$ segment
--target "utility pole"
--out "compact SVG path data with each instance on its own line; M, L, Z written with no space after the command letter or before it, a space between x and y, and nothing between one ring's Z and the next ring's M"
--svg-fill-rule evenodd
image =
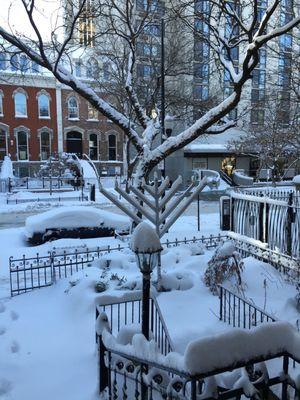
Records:
M165 23L164 18L161 18L161 145L164 141L165 133L165 50L164 46L165 30ZM165 159L163 159L162 164L162 168L161 173L163 178L165 178Z

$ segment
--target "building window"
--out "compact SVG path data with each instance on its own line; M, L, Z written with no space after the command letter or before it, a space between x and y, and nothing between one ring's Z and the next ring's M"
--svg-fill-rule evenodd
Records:
M94 13L93 0L87 0L85 5L81 13L81 16L79 22L79 42L81 45L93 47L95 43L95 34Z
M76 61L75 64L75 74L77 77L81 77L82 75L82 65L80 61Z
M109 160L116 160L116 135L112 134L110 134L108 138L108 152Z
M1 52L0 55L0 70L5 70L6 68L6 57L4 52Z
M90 134L89 137L89 155L90 159L95 160L99 159L98 158L98 141L97 134Z
M3 129L0 128L0 160L2 161L7 154L7 132Z
M92 58L87 63L87 77L89 78L98 79L99 77L99 66L98 61Z
M73 96L68 99L68 119L79 119L79 110L78 103L77 99Z
M23 131L18 131L17 134L17 152L18 160L20 161L24 161L28 160L28 139L27 132Z
M196 159L192 159L192 168L193 170L206 169L208 168L208 162L207 158L194 158Z
M41 155L40 153L41 160L48 160L51 154L51 136L49 132L47 131L43 131L40 133L40 137Z
M88 105L88 120L98 121L98 112L89 102Z
M3 94L0 90L0 116L3 116L4 115L3 106Z
M137 67L137 71L138 77L146 79L148 79L152 76L154 71L153 72L153 67L150 65L138 64Z
M50 103L49 96L46 94L41 94L39 95L38 96L38 104L39 114L39 118L50 118Z
M15 113L16 118L17 117L27 117L27 99L26 94L25 94L21 92L18 92L14 94Z
M17 55L16 54L12 56L10 60L10 65L11 71L15 72L18 71L19 67L19 60Z

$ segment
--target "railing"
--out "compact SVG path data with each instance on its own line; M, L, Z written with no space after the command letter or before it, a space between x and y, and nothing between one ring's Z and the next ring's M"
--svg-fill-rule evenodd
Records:
M268 191L252 190L248 190L231 194L231 231L265 243L267 244L269 249L300 259L300 245L299 241L300 231L300 196L294 191Z
M296 382L289 376L289 363L296 358L285 352L280 352L263 356L258 355L254 358L246 361L241 360L224 368L218 368L196 375L166 366L166 364L155 362L142 355L134 356L110 347L105 347L101 335L98 340L99 390L100 395L106 393L108 399L125 399L158 400L163 399L176 400L206 400L215 398L219 400L232 399L239 399L243 396L249 397L249 388L256 398L279 398L275 394L279 392L281 400L299 399L299 389ZM273 360L273 366L272 371L268 372L267 361ZM234 385L241 376L240 371L243 371L243 384ZM227 380L217 379L222 373L226 373ZM274 394L272 390L275 385L277 390Z
M76 197L75 196L71 197L63 197L59 196L47 197L43 197L39 198L39 197L19 199L18 198L14 199L11 199L7 198L6 203L7 204L18 204L32 202L52 202L73 201L88 201L89 197L85 195L81 195Z
M109 253L122 250L128 248L128 244L123 246L119 245L115 247L101 247L78 249L72 252L55 250L45 255L37 253L35 257L27 257L24 254L21 258L16 258L12 256L9 259L10 280L11 290L11 296L21 294L36 288L52 285L57 279L69 277L74 273L87 267L94 261ZM226 236L215 236L211 235L206 237L187 239L170 241L168 240L161 245L168 247L176 247L182 244L197 243L201 243L207 248L213 248L226 239Z
M50 190L71 188L75 190L77 188L82 186L83 182L80 177L63 178L65 177L47 177L35 178L25 177L23 178L18 178L2 180L4 182L5 180L6 187L9 192L14 188L15 189L39 190L46 189Z
M129 293L125 300L123 298L110 300L107 296L101 303L96 305L96 319L101 312L105 312L108 316L110 324L111 331L113 335L117 336L118 332L125 326L135 324L140 324L142 316L142 305L141 292L137 292L133 293ZM174 350L174 347L164 320L158 303L155 297L151 296L150 301L150 319L149 317L150 325L150 330L160 352L165 355Z
M274 322L277 320L265 311L255 305L247 300L238 295L221 285L219 285L220 313L219 317L221 321L227 323L232 326L246 329L250 329L262 323L267 322Z

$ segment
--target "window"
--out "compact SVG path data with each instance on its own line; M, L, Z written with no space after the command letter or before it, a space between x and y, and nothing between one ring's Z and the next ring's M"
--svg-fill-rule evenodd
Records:
M68 99L68 119L79 119L79 114L78 103L77 99L73 96Z
M50 132L46 131L42 131L40 134L40 138L41 154L40 153L41 160L48 160L51 154L51 137Z
M75 64L75 74L77 77L81 77L82 75L82 65L80 61L76 61Z
M20 57L20 62L19 67L20 71L25 72L29 71L30 69L30 62L28 58L23 54Z
M50 105L49 96L46 94L40 94L38 97L38 104L39 114L39 118L50 118Z
M27 117L27 99L25 94L21 92L18 92L14 94L15 113L16 118L17 117Z
M98 121L98 112L89 102L88 104L88 120L94 120Z
M201 100L203 101L208 99L209 95L209 90L207 85L203 85L199 84L200 85L195 85L194 88L193 93L195 101L196 100Z
M6 68L6 59L5 54L6 53L2 52L0 54L0 70L5 70Z
M3 116L4 112L3 111L3 94L0 90L0 116Z
M90 134L89 137L89 155L90 159L95 160L99 159L98 158L98 145L97 134Z
M208 162L207 158L194 158L196 159L192 159L192 168L193 170L202 169L207 169L208 167Z
M116 135L112 134L110 134L108 138L108 152L109 160L116 160Z
M88 78L92 78L96 79L99 78L99 66L97 60L93 59L90 59L87 63L87 76Z
M81 13L81 16L79 20L79 42L81 45L93 47L95 43L95 36L94 11L93 0L87 0L85 5Z
M18 71L19 67L19 60L17 55L13 55L10 60L10 63L11 71Z
M0 160L2 161L7 154L7 134L5 130L0 128Z
M138 77L146 79L151 77L151 76L153 72L153 68L149 65L138 64L137 69Z
M28 160L28 140L27 133L24 131L18 131L17 134L17 152L18 160L23 161Z

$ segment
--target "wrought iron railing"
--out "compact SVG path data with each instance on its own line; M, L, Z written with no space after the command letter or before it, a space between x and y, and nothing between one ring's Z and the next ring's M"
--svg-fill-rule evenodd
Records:
M220 320L233 326L246 329L250 329L262 323L267 322L274 322L277 320L265 311L254 304L228 289L221 285L219 285L220 312L219 316Z
M25 199L19 198L20 199L16 198L14 199L8 198L6 200L6 204L17 204L33 202L53 202L74 201L88 201L89 197L85 195L81 194L80 196L71 196L73 197L65 196L61 196L45 197L23 198Z
M96 306L96 320L100 312L105 312L108 316L112 334L116 336L122 327L129 325L141 323L142 313L142 305L141 292L139 291L133 293L129 293L125 300L121 298L119 299L107 297L104 297L105 301L101 301ZM165 355L174 350L174 347L165 322L164 320L156 297L151 296L150 301L150 316L149 320L152 337L155 341L161 353Z
M98 339L99 391L100 395L106 393L108 399L128 399L157 400L164 399L173 400L177 399L186 400L205 400L216 398L220 400L231 399L239 399L243 396L249 397L249 386L252 386L253 392L257 398L277 398L272 387L276 387L276 392L282 400L293 399L299 399L299 390L297 384L288 374L290 361L295 360L293 356L286 352L280 352L264 356L258 355L249 361L242 360L223 368L216 368L197 375L189 374L188 372L169 367L162 363L155 362L142 355L136 356L105 346L101 335ZM233 385L242 369L250 385ZM265 362L271 360L276 361L277 369L275 367L270 374ZM233 380L227 379L222 381L215 378L223 373L232 374ZM257 371L263 371L262 363L265 371L257 374Z
M33 257L28 257L24 254L19 258L10 256L9 261L11 296L24 293L33 289L51 285L58 279L68 277L81 270L91 265L92 262L111 252L121 251L126 248L128 248L128 244L120 245L113 247L109 246L105 247L100 247L77 249L71 252L64 250L60 251L57 249L45 255L37 254ZM217 235L217 236L210 235L206 237L187 239L170 241L163 242L162 245L167 247L178 246L182 244L197 243L201 243L207 248L213 248L226 239L226 236Z

